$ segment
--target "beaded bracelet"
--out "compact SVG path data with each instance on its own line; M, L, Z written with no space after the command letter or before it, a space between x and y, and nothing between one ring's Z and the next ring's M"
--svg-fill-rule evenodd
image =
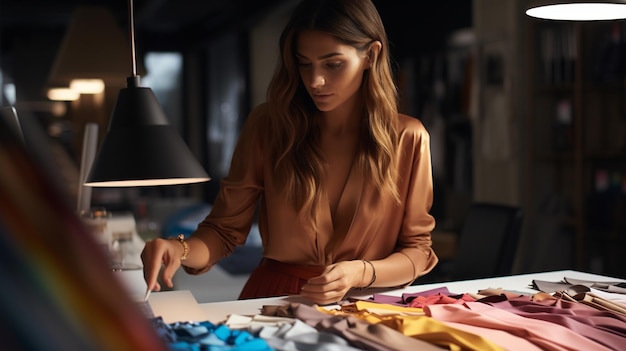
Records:
M177 240L182 244L183 248L183 253L180 259L181 262L186 260L189 252L189 246L185 238L184 234L178 234L175 238L173 237L169 239L173 240Z

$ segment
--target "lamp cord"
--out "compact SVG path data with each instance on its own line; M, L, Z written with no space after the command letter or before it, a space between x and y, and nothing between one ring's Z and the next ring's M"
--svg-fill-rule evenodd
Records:
M128 3L129 16L130 38L131 46L132 68L132 76L135 77L137 76L136 58L135 47L135 40L134 21L133 0L129 0Z

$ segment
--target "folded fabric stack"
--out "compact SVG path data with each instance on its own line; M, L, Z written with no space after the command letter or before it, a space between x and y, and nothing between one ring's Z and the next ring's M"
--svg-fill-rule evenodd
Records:
M227 350L232 351L270 351L272 350L264 339L255 336L244 330L232 329L224 324L216 325L208 321L196 322L189 322L165 323L161 317L156 317L151 319L154 328L162 339L172 351L193 351L200 350L223 351Z
M177 324L175 340L200 341L206 350L271 350L285 351L308 350L482 350L623 350L626 343L626 308L615 288L598 291L587 282L567 281L557 283L534 281L537 293L527 294L499 289L486 289L473 293L452 293L446 287L398 296L376 294L365 300L354 300L335 306L311 306L300 303L264 306L257 316L245 316L233 314L225 321L216 326L209 323ZM207 337L209 332L223 335L217 345L230 348L206 348L207 340L214 340L215 336ZM227 342L238 338L255 344L237 346ZM172 350L192 350L192 348L177 348L169 339Z

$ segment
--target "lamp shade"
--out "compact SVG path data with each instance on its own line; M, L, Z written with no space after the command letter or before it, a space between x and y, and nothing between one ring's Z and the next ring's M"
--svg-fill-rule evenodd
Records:
M528 16L544 19L578 21L613 20L626 18L626 0L530 0L526 12Z
M124 78L128 76L128 66L127 61L131 54L128 39L109 8L102 6L90 6L86 5L77 7L74 11L49 75L48 80L48 87L67 87L72 79L101 79L106 83L118 87L123 87Z
M138 76L128 78L129 83L126 88L121 89L109 123L109 127L84 185L95 187L112 187L145 186L187 184L207 181L211 179L195 158L175 129L171 126L151 89L138 86Z

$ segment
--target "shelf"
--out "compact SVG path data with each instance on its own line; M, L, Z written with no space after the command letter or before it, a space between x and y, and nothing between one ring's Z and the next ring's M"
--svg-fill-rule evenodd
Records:
M613 82L590 82L586 83L583 87L583 92L602 92L600 93L609 92L617 92L624 93L624 81L615 81Z
M574 215L554 214L538 213L537 216L538 219L545 220L555 221L557 222L564 227L573 228L578 225L577 220L577 219Z
M597 152L586 152L582 157L583 162L588 163L600 163L605 164L608 166L613 165L617 166L622 165L626 169L626 155L622 152L614 151L616 152L595 153ZM566 164L574 162L576 157L573 152L558 152L536 152L533 157L536 162L543 163Z
M569 163L574 161L574 153L570 151L568 152L558 152L542 152L541 153L537 152L534 157L537 162L552 163Z
M619 243L626 243L626 232L619 233L613 232L606 232L600 231L596 232L592 231L592 233L594 233L598 234L602 236L602 240Z
M571 84L548 85L540 85L535 88L535 94L539 96L548 96L561 94L565 95L566 94L572 94L574 90L574 85L570 83Z
M592 93L623 92L624 86L624 82L616 81L614 82L588 82L581 86L581 91L584 93ZM557 95L562 94L562 95L573 94L576 88L573 83L563 84L550 85L544 84L534 87L534 93L539 96L549 97L553 95Z
M587 161L592 162L596 161L603 162L617 162L621 164L626 166L626 150L622 151L600 152L593 152L585 153L583 157Z
M529 43L528 58L531 71L528 94L529 103L526 127L528 159L527 198L529 216L534 222L529 227L554 224L562 231L573 234L572 244L575 248L574 262L569 263L580 269L589 269L589 242L600 252L619 250L626 252L626 224L615 215L616 203L597 191L609 189L613 191L626 185L626 55L626 21L610 21L599 23L531 21L529 23ZM573 215L541 213L535 203L558 198L560 208ZM607 256L603 263L607 271L616 271L616 260Z

